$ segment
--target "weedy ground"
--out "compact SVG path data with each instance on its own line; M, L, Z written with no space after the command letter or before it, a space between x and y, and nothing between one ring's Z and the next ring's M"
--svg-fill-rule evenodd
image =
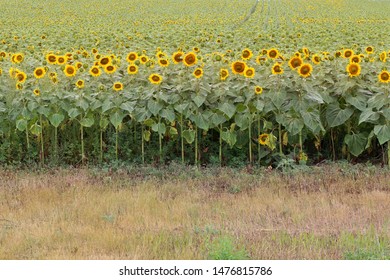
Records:
M304 171L280 171L248 168L240 169L219 168L199 169L172 164L164 168L144 167L131 167L118 169L74 168L44 170L0 169L0 259L390 259L390 173L387 169L368 165L350 165L341 163L308 168Z

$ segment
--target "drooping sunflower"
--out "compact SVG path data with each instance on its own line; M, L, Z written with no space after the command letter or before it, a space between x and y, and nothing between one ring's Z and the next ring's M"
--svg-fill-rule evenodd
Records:
M382 62L386 62L387 60L387 54L384 50L380 55L379 57Z
M113 84L113 89L116 91L120 91L124 89L122 88L124 88L122 83L120 82L116 82Z
M13 63L17 63L17 64L22 62L24 59L24 55L21 53L16 53L12 55L11 60Z
M138 54L135 52L131 52L127 54L126 58L127 62L131 63L138 59Z
M117 69L115 65L110 65L112 64L108 65L105 67L104 66L104 71L108 74L112 74L116 72Z
M100 64L103 68L104 67L108 65L111 64L112 60L111 57L107 56L103 56L105 57L101 57L99 61L99 66Z
M238 74L243 75L247 67L246 63L241 61L236 61L232 63L231 66L232 71L234 74Z
M189 67L195 65L197 62L197 57L195 53L194 52L190 52L188 53L184 56L183 63L187 66Z
M220 78L222 81L226 80L229 75L229 73L228 69L223 69L225 68L221 69L220 70Z
M33 93L34 93L35 96L39 96L40 94L40 90L38 89L34 89Z
M321 59L319 55L318 54L314 54L312 57L312 59L311 59L313 63L317 65L321 63Z
M43 78L45 76L46 72L44 68L43 67L39 67L35 69L34 72L34 76L38 79Z
M277 49L273 48L269 50L268 50L267 54L268 58L273 59L275 59L279 57L279 51Z
M259 144L265 146L263 145L267 145L269 142L270 141L269 134L265 133L264 133L260 135L259 134L258 140Z
M390 81L390 73L388 71L384 70L383 70L378 76L379 81L382 83L389 83Z
M272 67L272 74L276 75L279 74L283 74L284 72L284 71L280 64L279 63L275 63Z
M15 76L16 79L18 83L22 83L21 84L25 82L27 78L26 72L25 74L23 71L18 71Z
M247 78L253 78L255 74L255 69L252 67L247 67L244 73L244 76Z
M84 88L85 84L84 80L80 79L78 80L77 80L75 84L79 89Z
M138 73L138 66L134 64L130 64L127 68L127 73L130 75L134 75Z
M153 84L157 85L161 83L162 81L162 76L156 73L154 73L149 76L149 81Z
M351 63L347 65L346 70L347 71L349 76L351 77L355 77L360 75L361 71L361 67L360 64L356 63Z
M354 55L354 51L350 49L345 49L343 52L343 57L345 58L349 58Z
M202 77L204 72L203 73L203 69L201 68L196 68L193 73L194 76L196 76L194 77L198 79Z
M301 66L303 62L301 58L297 56L292 57L289 61L288 64L291 69L296 69Z
M57 56L57 64L62 65L66 63L67 59L67 57L65 56Z
M302 64L298 69L298 72L300 76L306 78L310 76L312 71L312 67L311 64L307 63Z
M256 57L256 63L259 64L263 64L267 59L268 58L259 55L259 56Z
M18 82L17 84L16 82L16 89L18 90L22 90L23 88L23 84Z
M367 46L365 49L365 50L367 54L371 54L374 53L374 47L370 46Z
M172 56L172 61L173 59L174 64L178 64L183 61L182 55L183 57L184 53L181 51L176 51L178 52L174 52Z
M256 95L261 95L263 92L263 88L259 86L255 86L255 89L254 90Z
M64 71L65 75L68 77L72 77L76 75L77 71L76 67L72 65L66 65Z
M166 55L163 51L159 50L158 52L157 50L156 57L158 59L165 58L166 56Z
M46 55L46 60L49 64L53 64L53 65L57 63L57 56L54 54L51 53Z
M308 48L307 49L306 47L302 49L303 53L305 54L305 58L309 57L310 56L310 52Z
M361 61L361 59L359 55L352 55L350 58L350 63L360 63Z
M169 66L169 62L168 59L164 58L162 58L158 60L158 64L162 67L167 67Z
M253 55L252 51L250 49L246 48L242 51L241 58L244 60L249 60Z
M84 66L83 65L81 62L76 62L75 65L77 69L79 69Z
M52 79L51 77L51 81L53 84L57 84L59 80L58 79L57 77L53 77Z

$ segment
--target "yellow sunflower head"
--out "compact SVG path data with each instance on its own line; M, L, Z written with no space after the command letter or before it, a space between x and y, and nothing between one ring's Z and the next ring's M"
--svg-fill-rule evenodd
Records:
M98 66L94 66L92 67L91 67L89 71L90 75L94 76L92 77L97 77L101 75L101 71L99 67Z
M275 59L279 57L279 51L277 49L273 48L269 50L268 50L267 54L268 58L273 59Z
M40 96L40 92L41 93L39 89L34 89L34 91L33 92L35 96Z
M172 59L175 64L177 64L183 61L183 58L182 58L184 54L182 51L178 51L174 53L173 52Z
M84 88L85 83L84 80L80 79L78 80L77 80L75 84L79 89Z
M349 58L354 55L354 51L350 49L345 49L343 52L343 57L345 58Z
M314 54L312 57L312 59L311 59L313 63L317 65L320 64L321 60L320 56L318 54Z
M62 65L66 63L67 61L67 57L65 56L57 56L57 64Z
M154 73L149 76L149 81L153 84L157 85L161 83L162 81L162 76L156 73Z
M352 55L350 58L350 63L360 63L361 61L361 57L358 55Z
M77 70L75 66L71 65L66 65L64 71L65 75L68 77L72 77L76 75Z
M16 53L12 55L11 60L13 63L17 63L17 64L22 62L24 59L24 55L21 53Z
M280 74L279 75L284 73L284 71L280 64L279 63L275 63L272 67L272 74L276 75Z
M268 145L269 141L270 141L269 134L265 133L264 133L260 135L259 135L258 139L258 143L261 145Z
M261 95L263 92L263 88L259 86L255 86L255 89L254 90L256 95Z
M35 69L34 72L34 76L38 79L43 78L45 76L46 72L44 68L43 67L39 67Z
M312 67L311 64L305 63L303 64L298 68L298 72L300 76L306 78L310 76L312 71Z
M382 83L389 83L390 81L390 73L387 71L383 70L378 76L379 81Z
M242 51L241 58L244 60L249 60L253 55L252 51L250 49L246 48Z
M196 68L193 73L194 76L196 76L194 77L198 79L202 77L203 75L203 69L201 68Z
M380 55L379 57L382 62L386 62L387 60L387 54L384 50Z
M253 78L255 74L255 69L251 67L247 67L244 73L244 76L247 78Z
M367 54L371 54L374 53L374 47L370 46L367 46L365 49L365 50Z
M18 71L15 76L16 79L18 83L22 83L21 84L25 82L27 78L27 77L26 73L22 72L23 71Z
M140 63L145 64L149 61L149 60L148 56L144 55L141 55L139 58Z
M228 75L229 77L229 73L228 69L223 69L225 68L221 69L220 70L220 78L222 81L227 79Z
M112 74L115 73L115 72L117 69L115 65L110 65L112 64L108 65L104 67L104 71L108 74Z
M127 54L126 58L127 62L131 63L138 59L138 54L135 52L131 52Z
M104 67L108 65L111 64L112 60L111 57L107 56L103 56L105 57L101 57L99 60L99 66L100 64L103 68Z
M120 91L123 90L123 84L120 82L115 82L113 85L113 89L116 91Z
M246 63L241 61L236 61L232 63L231 67L232 71L234 74L238 74L243 75L247 67Z
M346 70L347 72L350 77L354 77L359 76L361 72L361 68L360 64L356 63L351 63L347 65Z
M195 65L197 62L197 57L195 53L194 52L190 52L188 53L184 56L183 63L187 66L189 67Z
M49 53L51 54L47 54L46 57L46 61L50 64L57 64L57 56L55 54Z
M134 64L131 64L127 67L127 71L129 75L134 75L138 73L138 66Z
M301 58L302 57L295 56L293 57L289 60L288 64L291 69L295 69L299 68L302 64L303 62Z
M168 67L169 65L169 63L168 59L164 58L161 58L158 60L158 64L162 67Z

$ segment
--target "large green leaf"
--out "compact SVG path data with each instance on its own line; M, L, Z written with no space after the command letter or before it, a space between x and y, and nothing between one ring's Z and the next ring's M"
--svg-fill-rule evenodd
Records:
M305 125L308 128L314 133L312 134L317 134L321 131L325 131L320 119L319 113L316 109L315 111L301 111L301 115Z
M236 107L233 104L226 102L222 104L217 108L222 112L230 119L232 118L236 111Z
M363 133L357 133L359 134L354 134L346 135L344 141L348 147L349 152L353 155L357 157L358 156L364 151L367 143L367 135Z
M121 109L127 112L127 114L132 114L133 110L134 112L134 107L136 103L134 102L127 101L129 102L122 103L120 106Z
M122 123L123 119L125 116L121 111L117 111L113 113L110 116L110 121L115 128L117 129L120 125Z
M183 136L187 143L190 144L194 142L195 138L195 131L193 130L186 130L184 131L183 132Z
M159 113L163 107L163 104L155 100L152 99L148 101L147 106L147 107L151 113L155 116L158 116Z
M26 119L20 119L16 121L16 128L20 131L25 131L27 127L28 123Z
M160 116L166 119L170 122L173 122L175 119L175 114L173 110L169 108L168 108L161 110Z
M218 126L226 121L226 120L225 116L219 113L214 113L211 118L211 121L214 126Z
M390 125L388 124L386 125L376 125L374 128L374 132L377 137L380 144L382 145L387 142L390 141Z
M207 130L209 129L209 120L205 118L206 117L201 114L197 114L199 115L193 115L191 119L194 121L194 122L200 129Z
M42 132L42 128L39 124L35 123L30 127L30 131L33 135L37 136L41 134Z
M244 130L248 128L250 120L250 115L248 114L236 114L235 117L235 123L239 126L241 130Z
M7 109L4 103L2 102L0 102L0 112L6 112L7 110Z
M326 113L326 119L329 125L329 127L335 127L345 123L352 115L354 111L350 108L348 107L344 109L341 109L338 105L332 104L327 108Z
M85 117L80 120L80 124L84 127L91 127L94 123L94 118L90 116L91 117Z
M156 123L152 125L152 130L159 133L160 135L165 134L166 130L166 127L164 123Z
M197 107L200 108L203 103L205 102L206 98L206 96L202 95L198 95L200 94L196 95L197 96L193 97L193 100Z
M237 136L235 132L234 131L226 130L221 132L221 136L222 140L229 144L230 147L232 148L235 144L237 141Z
M79 109L75 108L71 108L68 112L69 117L72 119L73 119L80 115L81 111L80 113Z
M378 120L380 116L381 115L377 112L372 111L372 109L371 108L367 108L360 114L359 121L359 125L362 123L366 122L371 123L376 123Z
M350 104L361 111L363 111L366 109L367 105L367 98L363 95L359 95L361 94L356 95L356 96L348 94L345 98L346 102Z
M61 123L64 119L65 117L64 115L59 113L54 113L56 114L53 114L49 116L49 120L52 125L57 128Z

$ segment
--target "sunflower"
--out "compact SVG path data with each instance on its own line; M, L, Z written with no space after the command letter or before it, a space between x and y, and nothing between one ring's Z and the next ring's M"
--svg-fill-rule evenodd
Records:
M57 64L62 65L66 63L67 59L67 57L65 56L57 56Z
M161 58L158 60L158 64L162 67L168 67L169 65L169 63L168 59L164 58Z
M229 77L229 73L228 69L223 69L225 68L221 69L220 70L220 78L222 81L227 79L228 75Z
M78 80L77 80L75 84L79 89L84 88L85 83L84 80L80 79Z
M284 70L283 69L279 63L275 63L272 67L272 74L276 75L277 74L283 74Z
M201 50L200 49L199 47L193 47L193 51L197 53Z
M261 64L265 62L267 59L268 58L259 55L259 56L256 57L256 62L257 64Z
M389 83L390 81L390 73L387 71L383 70L378 76L379 81L382 83Z
M258 143L261 145L267 145L269 142L270 141L269 134L265 133L264 133L260 135L259 135L258 139Z
M175 64L177 64L183 61L182 55L183 57L184 53L181 51L178 51L174 53L173 52L172 59Z
M241 55L242 59L247 60L249 60L253 55L252 51L249 49L247 48L243 50Z
M111 65L106 65L108 66L104 67L104 71L108 74L111 74L115 73L117 69L116 66L109 64Z
M133 62L138 59L138 54L135 52L131 52L127 54L126 58L127 62L131 63L132 62Z
M156 85L161 83L162 81L162 76L158 74L154 73L149 76L149 80L152 84L156 84Z
M233 73L236 74L240 74L240 75L244 74L245 70L246 70L247 66L245 62L238 61L234 61L236 62L233 62L231 66L232 70Z
M40 90L38 89L34 89L33 93L34 93L35 96L39 96L40 94Z
M127 71L129 75L134 75L138 73L138 66L134 64L131 64L127 67Z
M386 62L387 58L387 54L384 50L380 55L379 57L382 62Z
M166 57L166 54L160 50L158 52L157 50L156 57L159 59Z
M76 67L75 67L72 65L66 65L64 71L64 72L67 77L71 77L76 75L77 70Z
M25 82L27 78L26 72L25 74L23 71L18 71L15 76L16 80L17 78L18 83L22 83L21 84Z
M291 69L295 69L301 66L303 62L301 58L297 56L292 57L289 61L288 64Z
M23 88L23 84L18 82L17 84L16 82L16 89L18 90L22 90Z
M374 48L371 46L367 46L365 49L365 50L367 54L371 54L374 53Z
M276 59L279 55L279 51L278 50L273 48L273 49L268 50L267 54L268 58L272 59Z
M120 91L123 90L123 84L120 82L115 82L113 85L113 89L116 91Z
M149 61L149 57L143 54L143 56L142 54L139 58L140 63L145 64Z
M50 78L54 78L55 77L56 78L57 77L57 73L55 72L50 72L49 75Z
M203 76L203 69L201 68L196 68L193 73L194 77L199 79L200 78Z
M305 58L309 57L310 53L309 49L307 48L303 48L302 50L305 55Z
M24 55L21 53L16 53L12 55L11 60L14 63L21 63L24 59Z
M43 78L45 76L46 72L44 68L43 67L39 67L35 69L34 72L34 76L38 79Z
M263 88L259 86L256 86L254 90L256 95L261 95L263 92Z
M320 56L318 54L314 54L312 57L312 59L311 59L313 63L317 65L320 64L321 60Z
M197 62L197 58L195 53L194 52L190 52L188 53L184 56L183 63L187 66L189 67L195 65Z
M107 56L103 56L105 57L101 57L99 61L99 66L100 64L103 68L104 67L108 65L111 64L112 60L111 57Z
M84 65L80 62L76 62L75 65L77 69L79 69Z
M57 84L58 82L58 78L57 77L53 77L52 79L51 77L51 80L53 84Z
M253 78L255 74L255 69L251 67L250 67L246 68L246 69L244 73L244 76L247 78Z
M306 78L310 76L312 71L312 67L311 64L305 63L306 64L302 64L298 69L298 72L300 76Z
M349 58L354 55L354 51L350 49L345 49L343 52L343 57L345 58Z
M350 63L360 63L361 61L361 59L359 55L352 55L350 58Z
M46 60L49 64L53 64L53 65L57 63L57 56L54 54L47 54L46 56Z
M360 64L355 63L351 63L347 65L346 70L348 73L350 77L352 77L359 76L361 72L361 68Z

